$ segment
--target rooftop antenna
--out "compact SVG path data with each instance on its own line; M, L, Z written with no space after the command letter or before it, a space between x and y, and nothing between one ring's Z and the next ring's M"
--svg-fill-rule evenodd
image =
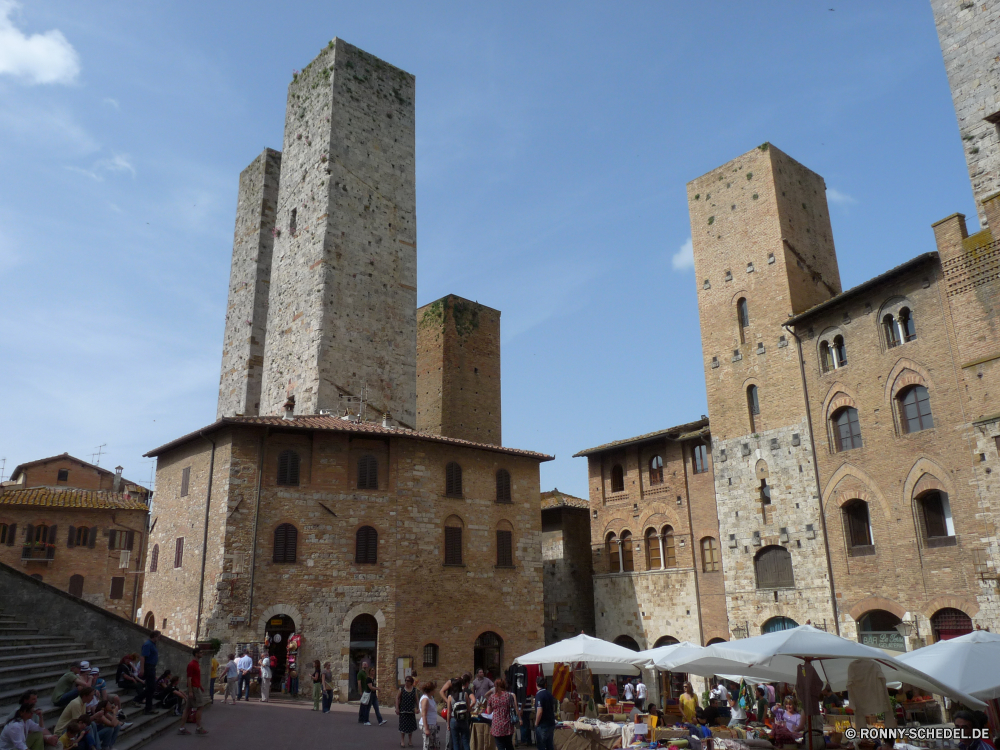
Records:
M103 448L108 444L104 443L96 447L97 448L96 452L91 454L92 461L94 465L98 466L103 452Z
M0 459L0 482L4 481L4 476L6 459L5 457Z

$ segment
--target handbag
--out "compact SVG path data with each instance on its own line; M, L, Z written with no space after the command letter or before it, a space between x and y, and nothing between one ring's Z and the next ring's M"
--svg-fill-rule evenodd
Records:
M361 697L360 701L361 705L369 705L371 698L371 691L366 691Z
M510 694L511 702L512 704L509 710L510 712L510 723L512 727L518 727L520 724L520 718L516 707L517 705L516 699L514 698L513 694Z

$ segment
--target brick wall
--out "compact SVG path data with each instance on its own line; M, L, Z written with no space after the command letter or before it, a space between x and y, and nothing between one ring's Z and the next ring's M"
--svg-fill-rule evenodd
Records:
M544 561L544 583L545 641L546 645L577 635L581 632L595 635L593 579L590 539L590 515L588 509L563 506L542 510L542 557Z

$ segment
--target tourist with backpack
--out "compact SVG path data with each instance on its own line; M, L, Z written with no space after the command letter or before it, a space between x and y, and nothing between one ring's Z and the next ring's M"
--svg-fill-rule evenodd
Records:
M473 676L467 672L460 677L451 681L451 688L447 697L447 715L449 719L451 742L451 750L470 750L471 734L471 708L476 698L469 688Z

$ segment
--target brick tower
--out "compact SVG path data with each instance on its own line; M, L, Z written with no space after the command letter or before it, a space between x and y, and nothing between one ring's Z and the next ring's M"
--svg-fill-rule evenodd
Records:
M296 397L296 414L343 409L343 396L358 396L367 388L368 413L388 413L404 427L416 425L416 261L414 76L336 38L289 85L275 225L260 415L278 415L289 396Z
M687 184L705 368L729 623L763 622L773 617L834 622L828 561L819 502L818 483L796 341L782 325L786 319L840 293L841 287L823 179L767 143Z
M453 295L449 295L418 309L417 350L417 429L481 443L501 445L500 311Z

